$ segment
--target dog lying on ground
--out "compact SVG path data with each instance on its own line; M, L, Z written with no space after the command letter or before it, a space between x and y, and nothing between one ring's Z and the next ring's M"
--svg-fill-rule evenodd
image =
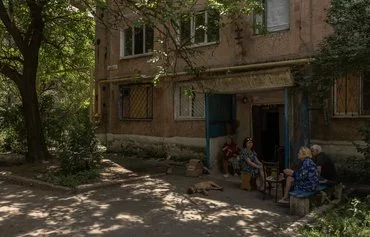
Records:
M204 195L208 195L208 191L211 190L216 190L223 191L223 188L215 183L216 182L210 181L205 181L197 183L196 184L188 188L187 193L190 194L197 193L201 193Z

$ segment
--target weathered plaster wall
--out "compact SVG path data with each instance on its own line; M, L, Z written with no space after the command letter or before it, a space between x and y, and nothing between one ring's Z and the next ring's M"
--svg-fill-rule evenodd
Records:
M115 134L108 133L110 134L97 134L98 139L102 142L102 144L107 146L109 152L122 152L127 155L137 155L141 157L156 158L169 158L177 160L187 160L191 158L196 158L203 160L205 156L205 138L172 137L165 137L143 136L137 135Z
M220 173L221 169L221 163L223 156L222 147L223 145L226 141L226 137L224 136L220 137L212 138L210 140L210 167L213 173Z
M335 118L331 117L326 120L322 108L317 108L311 111L311 121L312 125L311 128L313 138L326 141L333 140L341 141L356 140L361 140L361 135L358 130L364 125L368 118L350 118L352 117L346 118L339 118L341 117ZM330 109L328 112L330 117L331 111Z
M323 20L325 17L325 10L329 5L330 0L308 0L304 1L298 0L290 0L290 30L266 34L267 35L253 35L251 21L251 17L246 17L230 24L225 20L226 26L221 29L220 34L220 43L197 48L204 54L195 59L197 66L216 67L248 64L260 62L285 60L288 59L303 58L312 56L313 50L319 44L323 37L330 33L331 29ZM109 44L106 48L108 51L108 65L117 65L117 69L113 69L108 72L108 78L118 78L128 76L137 73L146 75L150 75L155 71L154 67L150 66L147 62L150 56L139 57L128 59L120 59L120 32L117 30L111 30L108 35ZM178 71L184 71L185 63L179 62ZM236 39L236 29L241 29L240 39ZM97 34L99 39L104 37L103 32L98 30ZM97 69L100 73L101 68Z
M183 137L204 137L205 131L205 120L176 120L174 116L174 99L173 82L162 82L159 86L153 88L153 119L143 120L120 120L118 116L119 90L119 83L103 84L102 85L105 89L101 89L102 103L102 123L99 128L98 132L117 134L131 134L151 136L166 137L182 136ZM108 122L108 126L104 125Z

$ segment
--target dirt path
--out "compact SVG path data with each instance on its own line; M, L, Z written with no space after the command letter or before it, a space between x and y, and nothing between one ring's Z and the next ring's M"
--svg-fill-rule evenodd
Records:
M209 196L196 195L189 197L183 193L187 186L200 180L178 176L166 176L162 178L148 179L139 183L131 183L72 196L54 192L46 191L20 186L1 183L0 188L0 232L2 237L13 236L123 236L131 237L162 236L188 237L193 236L276 236L280 228L285 227L297 218L287 215L288 209L276 206L271 199L262 201L260 194L256 192L245 192L239 189L237 181L215 180L225 188L224 192L211 191Z

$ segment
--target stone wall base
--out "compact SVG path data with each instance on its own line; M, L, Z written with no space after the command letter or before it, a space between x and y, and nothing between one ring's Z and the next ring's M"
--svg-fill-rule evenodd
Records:
M199 159L203 161L205 157L205 139L198 138L173 137L169 138L131 135L103 134L97 134L98 139L106 146L108 152L121 152L126 155L131 156L138 156L144 158L164 158L179 161L186 161L192 159Z

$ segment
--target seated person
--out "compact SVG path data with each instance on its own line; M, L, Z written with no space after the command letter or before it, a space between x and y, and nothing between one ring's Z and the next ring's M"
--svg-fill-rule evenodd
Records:
M197 193L201 193L204 195L208 195L208 191L211 190L216 190L223 191L223 188L212 181L202 181L204 182L200 182L188 188L187 193L190 194Z
M240 163L241 163L241 167L243 172L246 172L250 174L252 178L256 179L257 186L259 190L263 191L264 187L264 175L263 168L262 164L257 157L257 153L254 151L253 146L253 139L251 138L245 138L243 142L243 146Z
M288 197L290 189L294 186L294 190L299 190L308 192L315 191L319 183L319 177L316 164L313 162L312 157L311 150L306 147L301 147L298 153L298 159L302 161L302 166L296 171L289 169L284 169L284 172L287 177L286 182L286 186L283 198L278 203L289 203Z
M314 162L316 163L318 170L318 171L320 178L320 182L325 183L330 186L334 185L338 183L337 180L336 169L334 164L330 158L330 157L325 154L322 150L321 146L320 146L316 144L311 146L311 150Z
M224 154L224 156L222 160L222 164L224 177L228 177L228 165L231 164L233 169L234 175L237 175L238 172L240 172L239 161L240 150L234 142L231 135L227 137L227 142L223 145L222 150Z

